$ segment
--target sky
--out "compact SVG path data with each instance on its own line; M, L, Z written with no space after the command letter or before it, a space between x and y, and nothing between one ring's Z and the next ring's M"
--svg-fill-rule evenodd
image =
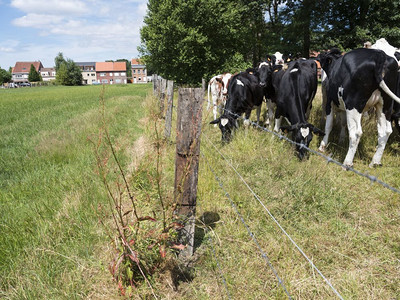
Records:
M10 66L14 68L16 61L41 61L44 67L53 67L55 58L59 52L63 52L64 58L69 58L77 62L98 62L125 58L129 60L139 56L137 48L140 44L140 29L143 25L143 19L147 10L147 0L17 0L0 0L0 67L7 70Z

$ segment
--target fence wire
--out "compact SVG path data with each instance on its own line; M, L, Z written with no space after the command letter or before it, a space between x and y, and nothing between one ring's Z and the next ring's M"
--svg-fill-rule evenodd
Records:
M265 252L262 249L258 241L245 221L243 217L237 208L237 207L224 187L222 182L213 169L202 151L201 154L203 158L204 158L206 162L208 167L213 174L218 183L220 187L224 192L226 197L227 197L231 204L231 205L245 227L253 241L256 245L260 252L262 256L270 268L277 279L279 284L283 289L285 293L288 297L289 299L293 299L292 298L287 289L283 281L279 276L277 272L273 266Z
M366 174L351 167L347 166L336 160L332 158L310 148L303 144L298 143L279 133L262 126L252 121L251 120L251 124L255 127L261 129L262 131L270 133L278 137L279 139L284 140L294 145L296 145L316 155L321 157L326 160L328 164L333 163L339 166L348 171L351 171L359 176L364 177L368 179L373 183L375 182L388 189L400 195L400 189L395 188L383 181L372 175ZM225 111L239 119L244 119L242 116L225 109Z
M219 154L234 171L238 176L253 195L255 198L261 205L267 213L276 224L283 233L291 242L302 255L310 264L312 267L321 277L328 285L336 295L338 298L343 299L343 298L339 293L333 286L331 283L315 265L312 261L297 244L292 238L284 229L281 225L266 206L261 200L258 196L248 184L237 170L217 148L206 135L203 135Z

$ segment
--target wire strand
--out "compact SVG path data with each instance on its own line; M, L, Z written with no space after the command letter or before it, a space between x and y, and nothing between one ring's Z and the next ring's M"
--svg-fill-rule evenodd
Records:
M247 230L254 243L255 243L257 247L261 253L262 256L270 268L277 279L279 284L283 289L285 293L288 297L289 299L293 299L292 298L283 282L283 281L279 276L277 272L271 263L268 257L264 251L262 249L255 236L245 221L243 217L238 210L235 204L226 190L223 185L222 182L213 169L210 164L208 160L203 153L202 151L201 154L203 158L204 158L208 166L208 167L215 177L221 189L224 191L225 195L229 200L236 213Z
M284 229L266 206L261 200L258 196L251 188L241 175L236 169L226 158L215 146L205 134L202 135L207 139L207 140L217 151L226 162L234 171L246 186L256 199L262 206L271 218L292 243L303 256L311 265L324 280L338 297L343 300L343 298L333 286L330 282L315 265L312 261L297 244L292 238Z

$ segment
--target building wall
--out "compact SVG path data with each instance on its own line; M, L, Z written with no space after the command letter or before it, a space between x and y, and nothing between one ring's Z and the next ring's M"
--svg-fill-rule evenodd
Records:
M84 84L92 84L97 82L97 78L96 73L95 71L82 71L83 83Z
M138 67L132 66L132 75L133 83L146 83L147 81L147 70L143 67Z
M96 72L97 82L103 84L125 84L127 83L127 79L126 72L112 71L108 71L106 72Z

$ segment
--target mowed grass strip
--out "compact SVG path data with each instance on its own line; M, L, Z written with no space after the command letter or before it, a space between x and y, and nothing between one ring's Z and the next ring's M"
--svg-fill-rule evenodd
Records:
M31 88L0 91L0 298L13 299L67 299L82 298L110 293L110 290L97 283L102 278L109 278L109 274L102 262L107 238L103 230L99 225L96 212L98 205L105 205L107 200L103 186L98 178L93 148L89 139L97 141L101 126L100 111L101 107L99 99L103 86L85 86L83 87L55 87ZM118 146L131 147L142 132L139 120L144 117L143 102L152 85L127 85L125 86L107 86L104 93L106 118L111 137ZM129 157L120 150L121 159L124 163L129 164Z

